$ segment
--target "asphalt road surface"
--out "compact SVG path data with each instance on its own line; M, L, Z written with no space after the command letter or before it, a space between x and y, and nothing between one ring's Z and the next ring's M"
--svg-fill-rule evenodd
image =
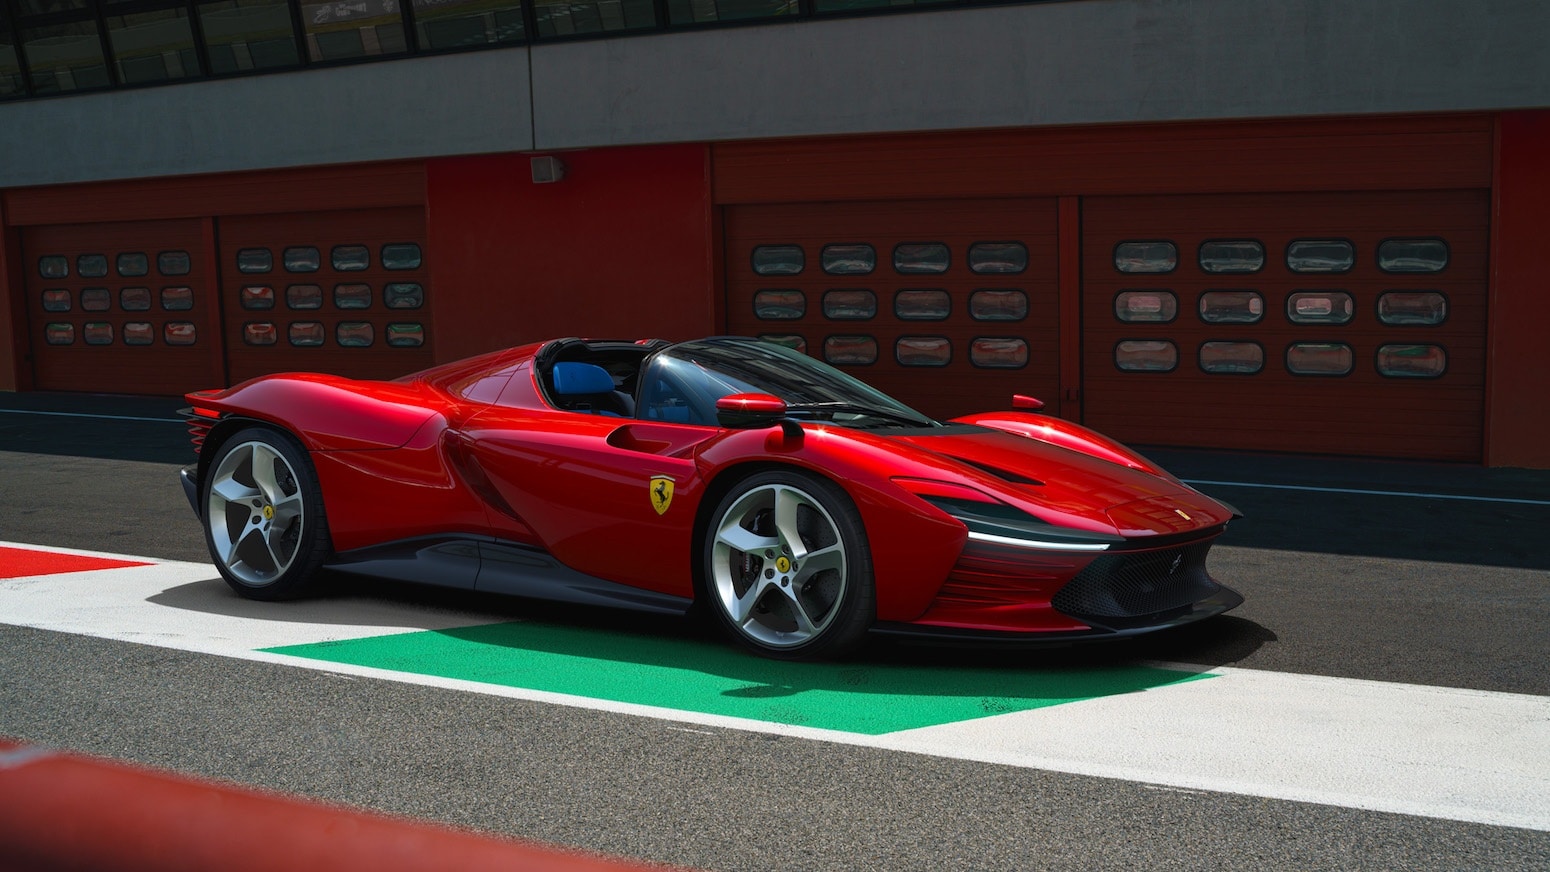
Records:
M1543 869L1550 866L1550 777L1534 747L1550 682L1544 666L1550 628L1550 474L1446 465L1151 451L1170 470L1246 512L1213 550L1212 572L1248 597L1232 615L1179 632L1094 648L1006 651L872 643L853 664L854 675L888 675L896 667L1035 682L1068 673L1118 675L1173 663L1215 678L868 739L777 724L769 729L713 715L657 716L658 709L570 704L387 678L370 669L313 667L109 637L115 634L16 625L0 612L0 735L318 798L617 855L710 869L1297 868ZM0 396L0 541L208 563L201 534L176 481L176 469L193 458L172 400L13 393ZM1484 717L1526 706L1525 734L1498 739L1530 743L1516 773L1527 808L1480 815L1420 804L1414 814L1364 807L1332 790L1276 789L1278 757L1295 759L1304 740L1329 742L1329 753L1382 747L1413 696L1417 718L1478 699ZM720 646L692 623L341 579L294 620L345 622L388 613L421 629L537 620L577 638ZM1230 709L1188 709L1241 686L1243 694L1316 692L1353 701L1325 737L1292 729L1307 712L1289 695L1284 717L1241 723ZM185 638L206 614L280 632L288 618L257 620L217 582L198 580L150 597L183 609ZM1147 743L1180 727L1200 758L1233 758L1239 780L1175 777L1151 766ZM1082 714L1112 711L1134 740L1106 746ZM1473 757L1421 744L1466 786L1476 781ZM937 753L957 734L978 736L979 750ZM1002 725L1023 743L998 757ZM1490 720L1470 727L1489 752ZM1359 709L1373 699L1391 700L1388 711Z

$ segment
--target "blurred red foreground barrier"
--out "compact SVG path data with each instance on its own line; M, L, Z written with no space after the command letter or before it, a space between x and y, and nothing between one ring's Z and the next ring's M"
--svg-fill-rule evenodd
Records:
M400 872L404 870L554 870L558 872L620 872L663 868L615 861L305 801L123 764L18 744L0 738L0 869L18 872L37 870L92 870L96 872L149 872L285 870Z

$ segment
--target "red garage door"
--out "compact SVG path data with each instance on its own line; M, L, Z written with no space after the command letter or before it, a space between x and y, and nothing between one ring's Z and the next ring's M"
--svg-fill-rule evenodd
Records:
M267 373L298 370L328 372L359 378L393 378L431 365L432 330L425 256L424 211L418 207L221 218L219 222L225 340L232 383Z
M1476 461L1482 458L1489 198L1486 191L1453 192L1098 198L1083 201L1083 299L1085 422L1122 440L1139 443Z
M222 383L220 338L213 280L199 220L186 220L29 227L21 235L35 385L37 389L171 395Z
M727 207L726 216L727 323L732 333L761 336L793 346L845 369L928 414L946 417L977 410L1007 408L1013 392L1038 395L1058 414L1059 396L1057 209L1053 199L798 204Z

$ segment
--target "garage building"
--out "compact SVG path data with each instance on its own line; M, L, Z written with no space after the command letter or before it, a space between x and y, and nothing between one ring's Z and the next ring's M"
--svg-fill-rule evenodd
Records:
M938 417L1007 405L1014 392L1039 396L1050 411L1135 443L1550 467L1550 369L1542 364L1543 250L1550 223L1550 15L1540 2L1405 3L1292 0L1084 0L1020 4L473 0L312 4L288 0L6 0L0 33L0 389L175 394L296 368L386 378L487 349L558 335L680 338L722 332L763 336L831 361Z

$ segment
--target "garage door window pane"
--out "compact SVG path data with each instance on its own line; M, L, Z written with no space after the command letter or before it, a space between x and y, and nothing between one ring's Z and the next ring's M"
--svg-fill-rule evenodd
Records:
M1027 317L1028 311L1028 300L1026 294L1019 290L982 289L974 291L970 296L969 303L970 314L973 319L981 321L1019 321Z
M284 250L282 258L285 271L296 273L308 273L317 271L321 264L321 258L319 250L315 247L289 247Z
M189 253L185 251L168 251L159 253L157 258L158 272L164 276L181 276L189 274L191 270L191 259Z
M1014 337L981 337L972 341L970 352L971 363L975 366L983 368L1016 369L1025 367L1029 359L1029 350L1026 340Z
M360 271L368 269L370 265L369 251L365 245L346 245L344 246L335 246L331 253L331 263L334 269L340 271Z
M803 249L796 245L763 245L754 248L752 254L752 268L757 275L799 275L805 267L805 259Z
M1288 347L1286 354L1286 365L1289 372L1300 375L1333 376L1342 376L1350 373L1353 365L1353 353L1350 347L1343 343L1309 343L1295 343Z
M152 306L152 295L149 288L137 287L128 287L120 289L120 306L125 311L149 311Z
M43 279L61 279L69 277L69 263L68 258L61 256L44 256L39 258L38 264L39 274Z
M424 304L424 294L423 287L417 283L388 283L384 289L384 303L388 309L418 309Z
M825 338L824 346L824 357L827 362L837 365L869 365L876 362L878 354L878 347L875 339L871 336L859 335L838 335Z
M100 278L108 275L108 258L102 254L85 254L78 256L76 265L77 273L81 278Z
M805 296L800 290L790 289L763 289L756 292L753 299L753 307L756 317L763 320L796 320L805 316Z
M341 322L336 329L336 340L339 345L346 347L360 348L372 346L374 339L374 329L372 323L356 321L358 322Z
M1116 270L1122 273L1168 273L1177 268L1177 249L1173 242L1167 241L1128 241L1117 244L1114 251L1114 263Z
M1127 323L1165 323L1173 321L1177 316L1178 304L1176 295L1167 290L1129 290L1118 293L1115 302L1115 313L1117 320Z
M83 310L96 312L107 311L111 308L112 298L110 292L107 288L85 288L80 293L80 302Z
M336 308L349 310L364 309L370 308L372 301L372 292L369 285L358 283L336 285L333 292L334 304Z
M47 312L69 312L72 307L72 298L69 289L47 289L42 292L41 302L43 310Z
M1377 310L1379 319L1383 324L1405 326L1435 326L1445 322L1448 314L1448 300L1442 293L1433 291L1388 291L1379 296Z
M191 346L195 344L197 339L197 331L195 325L190 322L168 322L163 329L163 340L165 344L172 346Z
M1342 291L1298 291L1289 295L1287 302L1287 317L1291 322L1299 324L1344 324L1350 321L1354 314L1354 303L1350 294Z
M894 308L896 317L902 320L917 321L940 321L949 317L951 310L951 299L947 291L936 289L912 289L898 292L895 297Z
M123 277L139 277L147 275L149 271L149 258L144 252L129 252L118 254L116 261L116 266L118 274Z
M161 309L168 311L185 311L193 309L193 290L189 287L166 287L161 289L160 295Z
M1354 267L1355 251L1351 242L1343 239L1304 239L1291 242L1286 249L1286 263L1289 270L1298 273L1345 273Z
M1383 376L1395 378L1438 378L1446 372L1447 356L1444 347L1428 344L1385 344L1378 349L1376 367Z
M922 336L905 336L898 339L895 345L895 357L899 365L917 367L939 367L948 365L951 361L951 342L944 337Z
M278 331L275 324L271 322L250 322L244 325L243 340L245 344L253 346L272 346L278 343Z
M123 338L124 344L134 346L147 346L153 344L155 339L155 326L149 322L128 322L123 325Z
M326 337L324 325L320 322L294 322L289 325L288 332L288 340L291 345L299 347L314 347L323 345Z
M867 244L833 244L824 246L821 255L822 268L826 273L836 275L862 275L871 273L876 267L876 254L872 246Z
M823 300L824 315L834 320L867 320L876 316L877 306L875 295L869 290L832 290L825 293Z
M937 274L946 272L950 265L950 252L947 245L940 243L905 243L895 246L893 253L893 264L896 271L902 274Z
M389 346L398 347L421 347L424 342L424 330L423 325L416 323L389 323L386 328L386 341Z
M789 348L804 353L808 350L804 336L793 334L760 334L758 338L767 342Z
M273 288L268 286L246 286L241 289L239 297L242 308L248 310L264 310L273 309L275 304L275 293Z
M1255 240L1213 240L1201 244L1199 251L1199 265L1203 271L1214 274L1235 273L1254 273L1262 269L1265 261L1265 252L1262 244Z
M1449 261L1449 248L1443 239L1388 239L1380 243L1377 256L1379 269L1392 273L1430 273L1443 271Z
M294 310L312 310L321 309L323 302L323 293L320 285L310 284L289 285L286 292L286 300L288 308Z
M50 345L70 345L74 343L75 334L74 325L70 323L54 322L46 325L45 332L45 342Z
M1199 312L1201 320L1207 323L1256 323L1262 318L1264 309L1262 296L1254 291L1219 291L1203 293L1199 302Z
M1215 374L1253 374L1262 370L1264 362L1264 349L1256 342L1212 341L1202 344L1199 353L1199 364L1202 371Z
M271 251L266 248L246 248L238 251L236 259L236 265L239 272L249 274L267 273L273 268L273 260Z
M970 270L977 274L1017 274L1026 270L1028 263L1028 251L1022 243L1014 242L985 242L972 244L969 249L968 258Z
M395 243L382 246L380 254L383 268L389 270L408 270L420 268L422 262L422 253L419 245L414 243Z
M110 345L113 341L113 326L107 322L88 322L84 325L83 336L86 345Z
M1114 355L1116 367L1122 371L1133 372L1169 372L1175 369L1178 363L1178 353L1176 345L1172 341L1160 340L1127 340L1116 343Z

